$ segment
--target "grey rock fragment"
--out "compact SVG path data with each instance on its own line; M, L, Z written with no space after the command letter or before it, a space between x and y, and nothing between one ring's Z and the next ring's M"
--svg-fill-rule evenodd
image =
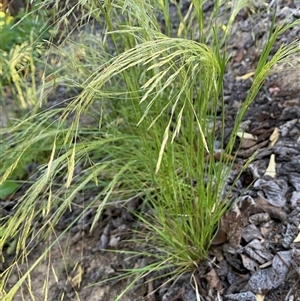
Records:
M298 160L292 160L292 161L285 163L282 167L282 172L285 173L293 172L298 171L300 172L300 161Z
M292 211L288 217L281 225L280 233L282 234L282 238L280 241L283 247L288 248L289 248L293 241L296 237L298 233L298 229L300 222L300 207L298 206Z
M279 116L279 120L288 120L298 118L300 118L300 107L295 106L293 107L288 107L284 108L280 117Z
M290 120L285 123L279 127L279 132L281 135L281 137L283 137L287 136L293 127L298 123L298 119L292 119L294 120Z
M184 291L183 292L181 297L182 301L197 301L197 297L195 291L195 289L190 285L186 284L185 287Z
M271 178L270 179L266 179L260 178L262 179L259 179L255 182L254 187L263 192L266 196L268 203L272 205L277 207L281 207L285 206L286 202L286 198L285 196L287 192L288 187L287 182L281 179L275 180Z
M241 301L256 301L256 296L251 292L244 292L242 293L226 295L225 298L225 300L232 301L236 301L234 300Z
M254 271L253 272L257 270L258 269L258 265L257 261L256 261L249 257L243 254L241 254L241 256L243 263L244 267L250 271Z
M295 271L298 273L298 274L300 278L300 250L298 249L292 249L291 253L292 255L292 259L291 263Z
M291 184L292 184L296 191L300 191L300 173L299 173L294 172L289 174L289 180Z
M300 206L300 191L294 191L292 194L290 201L291 205L291 207L295 209L298 206Z
M253 239L249 244L245 246L244 251L250 258L261 264L263 264L268 261L272 260L273 257L272 256L267 250L262 242L263 241L261 241L257 239ZM245 265L244 266L247 268Z
M242 238L247 242L248 242L255 239L261 239L262 237L261 233L257 227L253 224L250 224L242 230Z
M264 222L266 222L270 220L270 217L268 213L258 213L256 214L255 214L249 217L249 221L251 224L258 225Z
M271 269L269 268L255 272L251 277L248 283L251 290L255 293L264 294L268 291L276 288L285 281L288 272L291 264L291 251L283 251L277 253L273 260Z

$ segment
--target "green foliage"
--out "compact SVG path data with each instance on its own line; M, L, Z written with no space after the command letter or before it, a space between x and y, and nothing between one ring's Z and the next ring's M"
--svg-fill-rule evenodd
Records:
M19 187L19 186L16 181L12 181L8 180L4 182L4 183L0 185L0 199L2 199L14 193Z
M46 18L41 14L38 15L34 14L25 14L25 12L20 12L17 16L12 19L15 23L4 21L1 27L1 34L0 49L5 52L9 53L12 48L16 45L20 45L25 42L35 41L39 41L50 38L50 34L49 30L45 30L47 27ZM3 18L7 18L5 15Z
M19 100L19 105L21 109L25 109L35 104L35 80L34 76L36 62L41 53L42 44L42 40L50 38L50 32L46 17L43 12L43 10L38 10L36 6L33 6L33 10L31 14L20 11L16 17L9 16L2 13L0 23L1 32L0 47L0 77L1 75L0 85L1 91L3 86L8 85L12 82L13 91ZM24 78L24 74L31 74L31 87L28 87L28 84ZM0 97L3 99L6 97Z
M157 262L138 271L132 271L140 276L172 266L177 274L192 268L205 258L221 217L230 204L230 193L224 189L233 164L229 156L223 155L217 162L214 155L218 127L223 142L225 127L225 106L223 98L223 83L228 55L224 49L235 17L248 1L235 1L235 5L231 7L231 18L219 24L219 9L228 1L216 1L212 16L206 20L202 10L203 1L192 1L194 11L189 18L180 15L181 22L175 33L172 27L172 19L169 14L168 1L116 0L108 1L79 1L78 5L91 17L99 21L103 29L102 34L80 35L76 39L70 36L65 44L61 45L62 67L54 75L82 92L63 109L45 111L26 118L1 132L7 145L2 151L7 160L0 183L5 182L19 167L23 158L35 150L42 148L48 150L47 163L40 167L38 178L20 199L15 213L8 222L0 239L0 245L19 235L16 253L26 252L26 240L32 232L30 227L36 218L44 219L45 225L39 232L38 240L55 225L80 192L95 191L85 209L97 206L97 211L92 226L94 228L106 204L118 202L124 204L132 196L140 196L151 209L150 215L137 217L150 229L146 239L158 250ZM270 29L270 37L259 61L252 85L237 117L231 139L225 151L231 154L240 124L247 109L255 97L268 73L276 62L284 60L300 50L296 43L282 47L270 58L271 50L278 35L283 33L289 28L283 26L276 30ZM163 33L156 16L157 11L164 15L165 27ZM5 300L11 300L21 282L11 289ZM84 116L93 117L89 125L83 122ZM8 141L14 141L13 154ZM66 11L64 22L71 12ZM37 205L37 199L45 200ZM27 277L33 266L21 280ZM300 23L293 22L289 27Z
M53 118L58 111L53 110L46 118L39 115L38 114L33 117L26 117L22 120L15 120L8 129L14 133L13 140L7 128L0 129L0 133L1 153L5 159L0 166L0 173L5 178L8 170L9 172L9 179L21 180L25 180L29 173L28 166L30 163L43 164L48 162L52 149L54 139L56 139L56 144L60 147L63 143L63 139L57 136L57 129L53 124ZM10 166L12 159L14 162L17 158L17 163L12 170ZM29 138L29 133L33 133L34 131L36 135Z

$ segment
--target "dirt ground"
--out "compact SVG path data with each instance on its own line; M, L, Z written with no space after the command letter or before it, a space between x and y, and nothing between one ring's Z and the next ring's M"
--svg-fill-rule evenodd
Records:
M208 260L202 263L193 271L182 276L174 282L163 285L167 278L162 280L150 280L146 277L141 279L118 300L125 301L196 301L195 285L204 301L229 301L233 300L246 301L300 301L300 109L300 57L295 57L289 64L278 66L270 75L244 118L243 129L250 136L244 138L237 152L237 167L258 150L257 156L242 175L233 192L237 197L250 183L254 182L232 212L227 213L222 219L219 233L212 246ZM85 218L83 228L82 219L52 248L47 257L43 259L31 273L30 280L25 283L14 298L15 301L26 300L40 300L55 301L59 300L106 301L114 301L129 284L131 280L117 279L107 282L108 278L121 275L126 268L141 267L149 263L151 259L140 256L131 256L123 252L111 252L103 249L122 250L137 250L142 246L134 246L128 240L132 234L131 230L139 226L133 215L124 208L116 206L105 210L98 225L91 234L87 230L95 213L92 209ZM265 5L258 9L256 14L245 11L238 16L233 29L234 33L229 50L233 55L229 63L224 85L227 109L226 120L229 135L232 128L236 114L250 87L252 79L251 74L256 65L269 28L274 7L278 6L276 18L278 22L291 14L290 21L300 17L300 1L269 1L272 9L268 12ZM22 276L61 233L70 219L70 213L66 213L48 241L40 244L32 251L25 264L20 264L8 280L8 287L12 286L20 276ZM292 29L276 43L276 47L300 37L300 26ZM130 207L139 210L140 200L132 199ZM73 215L79 213L74 205ZM188 8L184 0L183 10ZM207 4L207 13L212 8ZM152 246L146 246L151 253ZM236 176L233 170L232 177Z

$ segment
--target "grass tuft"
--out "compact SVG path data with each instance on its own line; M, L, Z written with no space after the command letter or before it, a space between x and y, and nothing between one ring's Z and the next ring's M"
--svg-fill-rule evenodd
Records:
M221 218L233 202L226 185L233 166L232 150L244 115L256 96L265 79L276 63L288 60L290 56L299 53L299 40L281 47L271 56L271 51L277 38L300 21L275 27L274 20L255 72L252 85L238 113L230 140L217 159L216 154L224 144L225 122L225 104L223 96L223 82L229 55L226 50L234 20L240 11L248 5L248 1L234 1L227 23L223 23L222 8L228 8L226 1L215 1L212 14L206 18L203 11L204 1L193 1L185 16L177 5L179 24L174 30L168 1L85 1L81 0L69 11L61 9L57 25L65 40L57 47L50 43L41 87L33 89L39 94L38 105L56 90L58 84L80 94L67 100L63 108L34 109L33 114L23 117L0 131L2 155L6 162L0 169L2 183L21 178L25 186L23 195L17 201L14 214L0 223L0 252L4 252L4 246L17 239L15 251L18 259L29 254L28 239L33 237L38 241L47 237L65 212L71 209L79 194L91 192L82 214L96 205L97 209L91 228L92 232L106 205L139 195L150 210L147 215L143 212L137 215L148 231L143 241L157 250L157 256L152 252L146 255L154 257L153 263L140 269L128 271L127 275L136 274L136 280L152 273L169 269L173 279L195 268L207 255ZM77 24L77 31L84 22L91 27L98 22L101 34L92 29L86 33L64 32L61 27L80 11L82 18ZM22 175L23 168L35 158L39 166L33 181L26 181ZM12 300L16 292L49 249L39 259L5 296L3 300ZM52 7L53 11L61 7L58 1L47 0L40 3L40 8ZM7 277L12 270L13 265L3 273L0 283L0 290L5 291ZM57 70L49 69L52 60L57 63ZM158 13L163 16L163 27L157 17ZM68 229L82 216L80 214ZM66 7L73 3L66 1Z

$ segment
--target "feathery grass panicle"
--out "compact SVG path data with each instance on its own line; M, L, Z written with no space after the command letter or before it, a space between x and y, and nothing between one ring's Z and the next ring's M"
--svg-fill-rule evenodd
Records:
M82 213L97 205L97 211L92 224L93 229L107 204L137 195L142 196L152 213L137 216L149 230L148 241L158 250L157 255L149 253L156 260L148 266L128 271L126 275L136 275L136 280L149 273L172 267L173 278L193 268L206 257L220 219L230 204L229 193L225 191L225 185L233 164L228 156L222 156L218 162L214 157L216 136L215 128L219 126L223 142L225 126L225 106L223 96L223 82L228 57L224 48L230 36L233 23L238 12L249 3L243 0L235 0L228 23L219 24L220 10L227 1L215 1L212 15L208 19L204 17L203 6L206 1L192 1L190 9L184 17L178 8L180 26L174 30L169 8L169 1L110 0L100 1L80 1L68 11L61 8L58 0L40 2L41 9L51 4L54 10L60 6L60 17L57 21L57 26L62 26L77 9L82 12L82 20L97 21L103 26L101 36L91 31L75 36L67 32L66 40L54 51L60 66L52 72L58 83L82 92L64 108L42 111L26 117L1 130L1 151L7 162L1 168L2 182L17 178L24 166L40 156L36 178L17 203L14 215L9 218L5 224L0 224L0 248L17 237L16 254L27 256L29 251L25 243L30 236L40 240L52 231L64 212L69 210L77 195L89 190L95 191ZM226 152L231 153L240 124L247 109L254 99L267 75L275 64L300 51L298 41L282 47L270 58L270 52L277 37L300 21L290 24L272 28L258 64L252 85L238 115ZM14 295L40 260L42 256L5 296L3 300L12 300ZM37 89L42 100L52 87L44 80L43 86ZM0 291L5 289L5 282L13 266L4 272L0 281ZM45 221L44 226L36 231L31 227L39 216ZM163 31L156 17L159 12L165 17ZM88 124L82 123L86 114L94 120ZM66 0L66 10L70 3Z

